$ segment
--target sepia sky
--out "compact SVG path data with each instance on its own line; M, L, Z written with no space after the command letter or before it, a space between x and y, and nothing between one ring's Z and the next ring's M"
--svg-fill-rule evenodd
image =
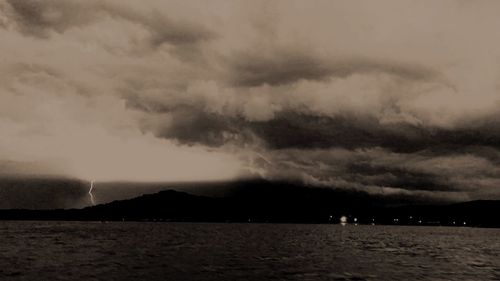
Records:
M156 181L233 179L254 176L275 179L301 180L309 184L366 191L375 194L400 194L462 200L500 197L500 32L499 1L249 1L15 0L0 0L0 175L63 175L82 179Z

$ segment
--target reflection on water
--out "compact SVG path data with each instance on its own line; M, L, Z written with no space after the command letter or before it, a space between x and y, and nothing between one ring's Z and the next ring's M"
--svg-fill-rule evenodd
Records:
M141 223L41 222L0 222L0 280L500 280L500 230L494 229L431 227L364 226L267 224Z

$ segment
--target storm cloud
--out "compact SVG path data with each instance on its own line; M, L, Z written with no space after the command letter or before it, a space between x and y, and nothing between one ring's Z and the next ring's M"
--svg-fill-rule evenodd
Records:
M245 87L252 86L259 86L264 84L273 85L280 85L292 83L301 80L315 80L319 81L331 78L345 78L357 74L387 74L410 80L428 80L437 79L440 74L433 70L417 65L406 64L387 61L378 61L360 57L356 58L329 58L313 57L307 50L297 51L299 50L277 49L270 52L245 52L236 54L229 58L229 68L233 85Z
M315 185L359 190L379 194L399 194L460 200L500 197L500 117L499 70L500 44L495 3L474 5L458 2L384 1L380 3L338 3L320 0L313 5L298 1L212 2L116 1L5 0L0 2L0 74L0 126L5 136L0 142L0 157L9 163L51 163L49 171L84 177L100 176L119 180L136 172L139 179L171 180L179 157L183 157L184 179L188 179L191 163L199 179L254 177L303 181ZM107 163L93 169L94 160ZM138 163L121 169L122 163ZM9 165L23 171L21 164Z
M43 38L49 38L53 32L61 34L72 28L81 28L101 21L110 20L125 21L144 27L150 34L150 43L154 46L165 44L176 46L180 45L186 48L214 38L216 34L202 25L191 22L173 21L164 14L153 9L146 11L138 11L130 7L107 1L68 1L54 0L44 1L36 0L16 1L8 0L9 8L5 9L7 16L11 18L13 22L20 31L28 35Z

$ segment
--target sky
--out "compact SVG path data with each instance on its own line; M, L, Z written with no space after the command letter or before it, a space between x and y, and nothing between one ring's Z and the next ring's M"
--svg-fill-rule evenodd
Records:
M252 177L299 181L313 185L365 191L372 194L399 194L456 200L500 199L500 22L498 1L242 1L22 0L0 0L0 175L56 175L96 181L185 181L230 180Z

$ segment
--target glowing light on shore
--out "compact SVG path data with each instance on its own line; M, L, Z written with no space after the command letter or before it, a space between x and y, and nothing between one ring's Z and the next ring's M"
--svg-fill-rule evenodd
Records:
M345 216L341 216L340 218L340 222L342 225L346 225L347 223L347 217Z

